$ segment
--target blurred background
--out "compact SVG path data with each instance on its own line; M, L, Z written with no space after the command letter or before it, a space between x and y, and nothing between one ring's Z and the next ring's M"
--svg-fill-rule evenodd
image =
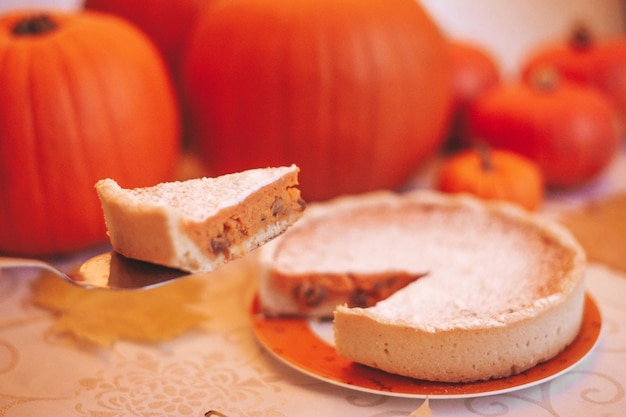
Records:
M583 19L597 37L626 32L626 0L440 0L417 0L427 8L438 23L449 36L474 41L492 53L500 65L504 78L516 77L519 62L527 53L543 41L556 39L565 37L573 23ZM81 8L82 0L0 0L0 11L18 7L31 6L35 7L49 6L67 9Z

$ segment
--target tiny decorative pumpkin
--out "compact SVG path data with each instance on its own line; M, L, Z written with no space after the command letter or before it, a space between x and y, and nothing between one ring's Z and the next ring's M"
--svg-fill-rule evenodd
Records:
M534 72L541 68L549 66L558 70L562 77L566 80L589 86L594 86L611 98L619 112L623 130L626 125L626 36L616 36L605 39L595 39L586 27L579 25L574 28L568 41L541 46L533 55L529 56L522 66L523 77L528 80Z
M473 137L483 140L493 147L512 150L536 162L541 168L546 184L551 187L572 187L590 180L604 170L617 154L621 142L617 130L616 113L606 97L594 89L559 82L557 73L546 70L537 73L532 83L506 84L491 90L474 102L469 113L469 123Z
M0 59L2 63L0 105L0 252L33 255L60 254L107 241L102 211L93 185L99 179L111 176L128 187L149 185L171 179L178 159L179 132L178 113L173 92L162 60L151 42L138 30L120 19L87 12L34 14L29 11L17 11L0 16Z
M204 10L192 37L183 73L194 129L193 138L209 168L217 175L254 167L295 163L301 167L300 179L304 197L309 201L326 199L339 194L398 187L405 181L421 162L436 152L443 141L451 104L450 69L443 34L415 0L303 0L299 1L223 0Z
M491 149L487 146L480 146L474 149L469 149L456 154L446 159L441 166L438 177L437 188L441 191L451 193L468 193L487 200L502 200L517 204L529 210L535 210L542 204L544 193L544 183L540 169L535 163L528 159L511 151Z
M488 51L481 47L468 41L451 40L449 46L452 73L453 95L453 117L449 140L452 148L468 145L470 141L467 129L467 108L472 101L500 83L500 74L498 65Z

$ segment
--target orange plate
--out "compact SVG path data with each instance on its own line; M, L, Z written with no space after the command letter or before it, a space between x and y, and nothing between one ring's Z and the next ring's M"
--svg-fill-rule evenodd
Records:
M419 398L460 398L490 395L517 390L541 383L559 376L580 362L591 352L599 337L602 322L600 312L596 303L590 296L586 295L583 321L580 333L571 345L554 358L520 374L505 378L478 382L453 384L425 381L392 374L376 369L354 363L337 355L333 346L325 341L312 330L310 321L303 318L267 318L260 312L257 296L253 301L250 312L254 332L263 346L280 360L295 369L326 382L357 390L392 396ZM328 321L327 326L333 325Z

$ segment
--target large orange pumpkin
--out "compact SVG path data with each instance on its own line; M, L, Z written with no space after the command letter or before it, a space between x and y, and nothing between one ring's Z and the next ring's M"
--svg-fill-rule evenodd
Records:
M177 77L181 60L189 34L194 26L197 17L202 9L210 4L212 0L95 0L85 0L84 5L85 9L115 14L128 20L144 31L153 41L163 55L171 72Z
M203 9L210 6L213 0L85 0L84 5L85 9L114 14L130 21L146 33L155 44L164 57L176 89L180 93L180 78L181 64L188 39L198 17ZM187 113L183 112L183 116Z
M415 0L219 0L205 10L191 39L183 75L194 125L194 140L212 172L218 174L260 166L296 163L302 168L300 178L304 197L310 200L322 200L339 194L400 186L419 164L434 153L443 141L451 103L450 69L445 41L438 27Z
M0 248L0 252L38 255L59 254L107 241L103 215L94 187L96 180L109 176L130 187L149 185L172 178L177 161L179 137L178 115L173 92L163 62L151 42L139 31L120 19L91 13L72 13L52 12L34 15L29 12L16 11L0 17Z

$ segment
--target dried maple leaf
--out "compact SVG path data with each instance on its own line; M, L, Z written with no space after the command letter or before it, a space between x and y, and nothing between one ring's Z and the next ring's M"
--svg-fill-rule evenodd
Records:
M181 280L163 287L139 291L121 291L87 290L75 286L59 279L49 272L45 272L33 283L32 304L55 312L56 319L52 331L58 334L69 335L77 339L106 347L118 340L129 340L141 342L155 342L169 340L191 329L198 327L208 319L208 314L201 308L201 304L206 302L202 297L204 282L201 277Z
M432 413L429 407L429 401L428 397L427 397L420 407L411 413L408 417L432 417Z

